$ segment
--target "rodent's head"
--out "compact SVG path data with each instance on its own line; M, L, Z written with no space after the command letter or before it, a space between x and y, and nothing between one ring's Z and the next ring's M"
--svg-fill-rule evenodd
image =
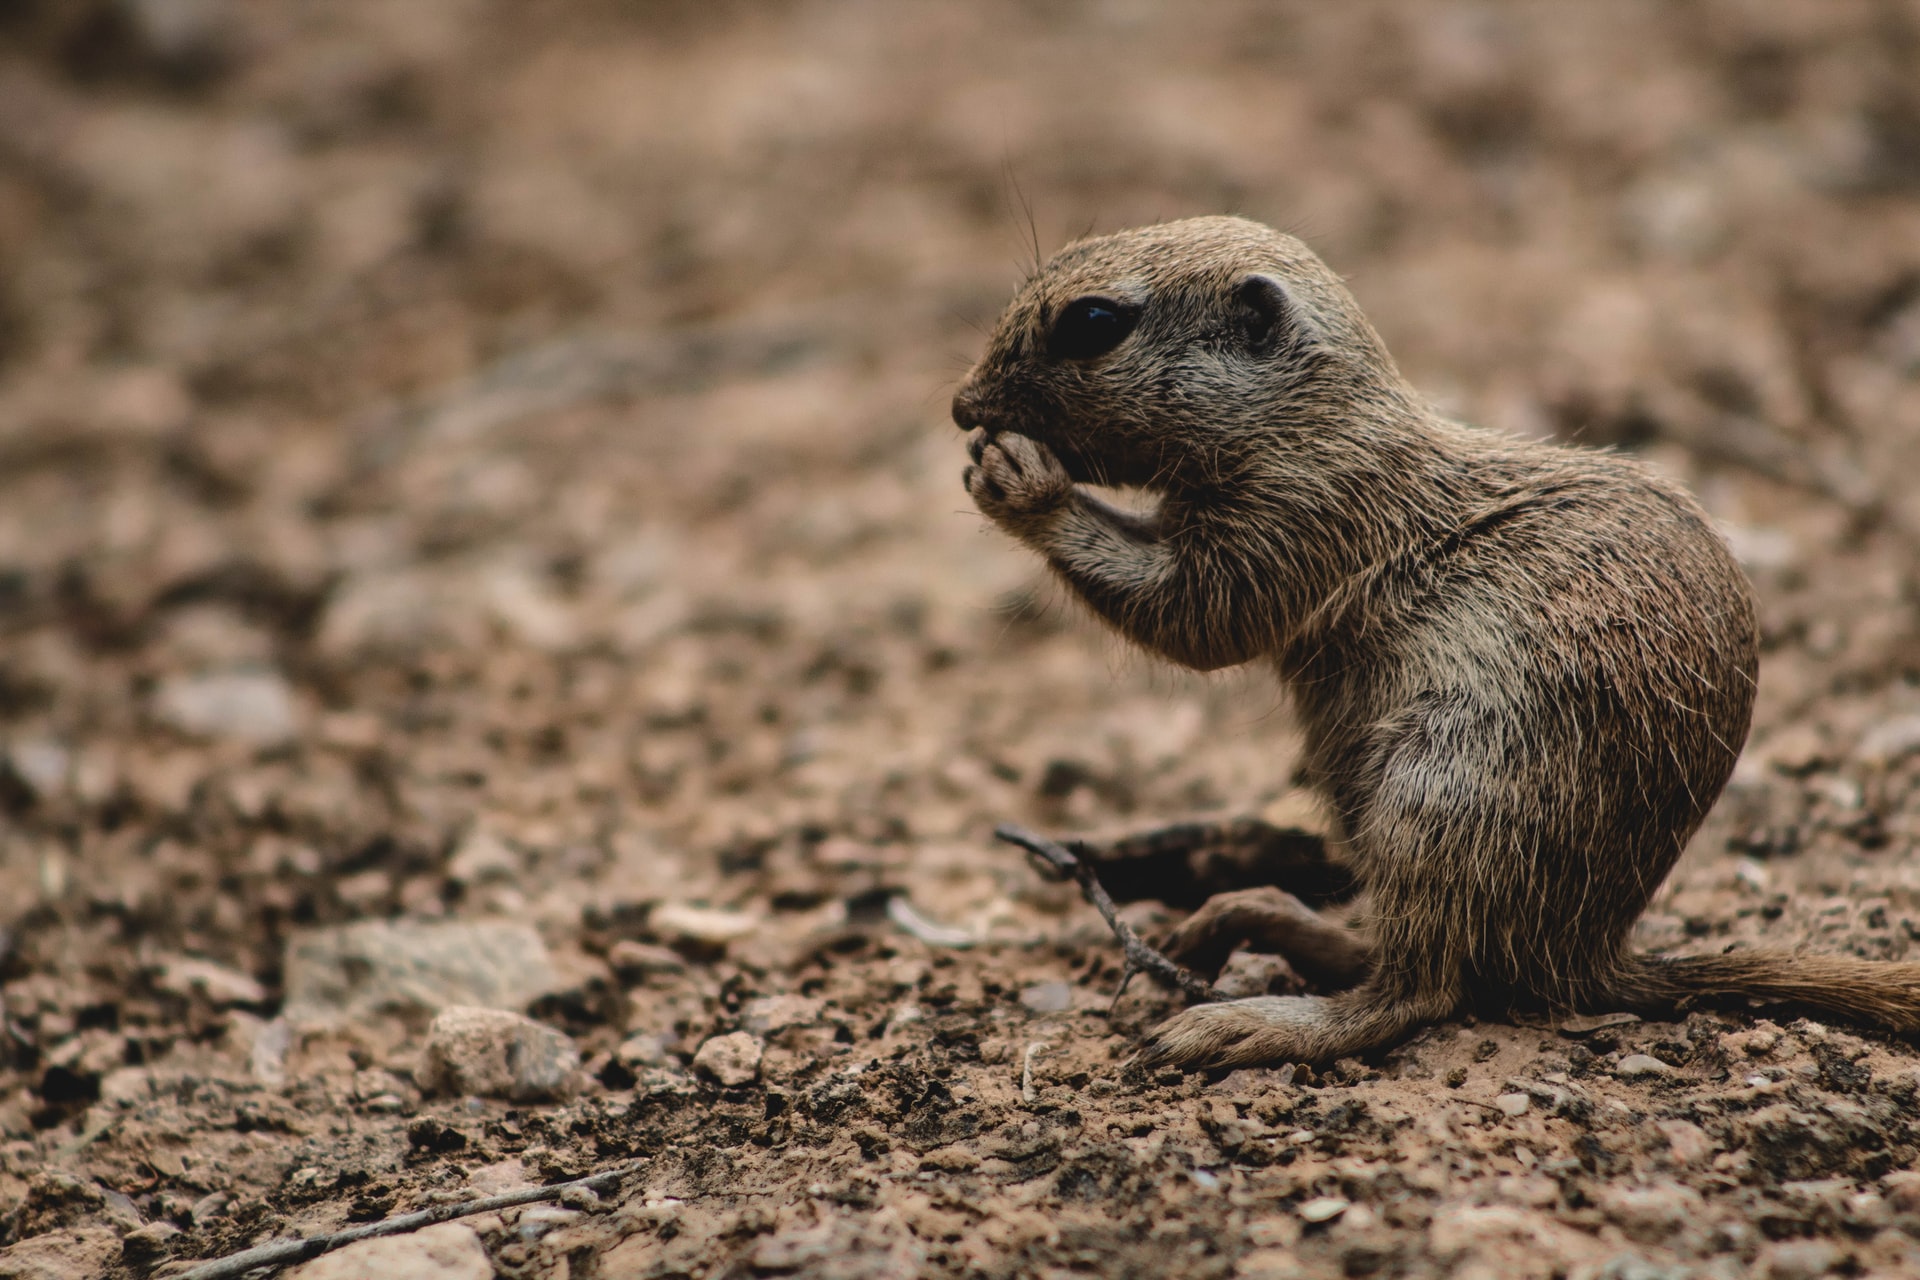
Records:
M1383 346L1343 284L1301 241L1255 222L1235 217L1205 217L1167 223L1082 241L1061 250L1024 284L997 324L985 353L954 396L952 415L960 428L1024 434L1051 446L1076 481L1157 488L1215 483L1256 455L1286 446L1290 433L1321 431L1330 396L1399 403L1406 391Z

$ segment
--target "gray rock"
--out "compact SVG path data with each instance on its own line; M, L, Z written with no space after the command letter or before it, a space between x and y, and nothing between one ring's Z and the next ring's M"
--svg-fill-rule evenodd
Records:
M447 1222L409 1234L363 1240L303 1264L287 1274L287 1280L363 1280L367 1277L380 1277L384 1280L491 1280L495 1272L478 1235L466 1224Z
M572 1096L580 1088L580 1057L572 1040L554 1029L509 1011L456 1005L439 1012L430 1026L419 1082L427 1091L451 1095L494 1097L523 1102L556 1101Z
M426 1016L455 1005L519 1010L560 983L544 943L530 926L504 923L367 921L303 932L290 939L285 960L286 1016L293 1023L325 1023L383 1014Z
M1531 1101L1527 1094L1518 1092L1500 1094L1494 1100L1494 1104L1507 1116L1516 1118L1525 1114L1530 1109Z
M172 677L163 681L153 696L152 709L158 721L193 737L231 740L259 746L271 746L289 741L299 728L291 688L279 673L266 670L233 670Z
M695 1054L693 1064L695 1069L725 1087L738 1087L752 1082L758 1076L762 1053L761 1042L747 1032L735 1032L706 1040Z
M1614 1074L1621 1079L1654 1078L1670 1075L1670 1067L1658 1059L1646 1054L1631 1054L1622 1058L1614 1068Z

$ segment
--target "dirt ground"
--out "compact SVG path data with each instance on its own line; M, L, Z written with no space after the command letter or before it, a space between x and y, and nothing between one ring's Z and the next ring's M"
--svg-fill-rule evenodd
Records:
M0 1277L146 1276L264 1242L640 1160L618 1194L471 1218L459 1262L413 1254L407 1275L540 1277L1253 1276L1717 1277L1920 1274L1920 1054L1899 1039L1782 1016L1698 1012L1677 1023L1443 1024L1393 1052L1319 1072L1144 1073L1128 1057L1174 1000L1141 981L1110 1011L1118 955L1094 912L990 837L1001 820L1073 835L1245 812L1304 816L1285 701L1259 674L1189 677L1122 650L969 508L946 397L1031 257L1084 231L1237 210L1301 232L1345 275L1416 383L1452 412L1503 429L1634 449L1696 487L1756 580L1765 634L1760 709L1739 774L1640 929L1646 946L1694 952L1754 941L1900 959L1920 928L1920 4L1814 0L1576 4L1213 4L379 0L10 0L0 24ZM531 953L481 948L582 1067L544 1102L436 1091L425 1002L371 1012L299 992L299 948L355 922L385 939L482 924Z

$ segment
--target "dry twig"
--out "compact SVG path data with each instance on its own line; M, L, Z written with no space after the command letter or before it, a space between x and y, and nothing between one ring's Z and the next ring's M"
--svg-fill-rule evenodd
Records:
M256 1269L287 1266L307 1260L360 1240L404 1233L464 1217L560 1198L571 1189L580 1188L599 1193L613 1191L622 1179L640 1166L635 1163L576 1179L433 1208L324 1235L263 1245L196 1266L173 1276L170 1280L235 1280Z
M1115 996L1116 1002L1135 972L1146 973L1198 1001L1214 1001L1228 998L1196 975L1146 944L1119 915L1113 900L1100 883L1090 862L1063 846L1015 824L1002 824L995 829L996 838L1025 849L1039 872L1054 880L1071 877L1078 883L1084 896L1100 913L1120 943L1125 957L1125 970Z

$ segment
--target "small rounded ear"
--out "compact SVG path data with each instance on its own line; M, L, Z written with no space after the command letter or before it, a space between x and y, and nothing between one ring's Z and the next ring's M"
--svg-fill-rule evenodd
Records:
M1305 328L1303 313L1285 286L1273 276L1256 273L1243 277L1234 289L1236 320L1250 345L1260 349L1268 349L1285 340L1289 335Z

